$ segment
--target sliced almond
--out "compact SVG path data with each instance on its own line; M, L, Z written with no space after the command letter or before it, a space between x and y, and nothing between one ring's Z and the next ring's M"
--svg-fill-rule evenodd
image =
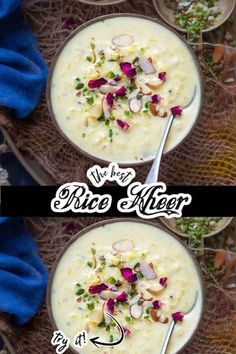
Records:
M106 314L109 313L108 308L106 304L107 303L104 303L103 308L103 315L106 325L110 325L111 321L111 318Z
M105 290L100 293L100 297L105 300L109 299L110 298L114 299L118 296L118 292L107 290Z
M146 95L150 95L152 92L150 88L144 83L141 81L137 79L135 80L136 82L136 86L139 87L139 88L142 93L142 94Z
M133 319L138 319L142 316L143 312L143 306L141 305L135 304L131 306L130 309L130 313L131 317L135 318Z
M141 99L134 98L129 101L129 106L130 110L134 113L136 113L140 112L140 111L142 107L142 103Z
M129 301L129 305L131 306L137 303L138 303L139 299L140 301L141 295L139 294L135 296Z
M161 85L162 85L164 81L163 81L158 78L155 79L147 82L146 85L152 89L156 89Z
M90 320L95 323L98 324L100 324L103 320L103 316L104 318L102 310L95 310L93 311L92 312L90 316Z
M153 74L157 71L156 70L152 63L149 59L143 57L139 59L139 64L142 70L147 74Z
M169 320L167 316L163 314L161 314L158 319L158 322L163 323L168 323Z
M157 115L162 118L168 117L167 116L168 114L166 110L165 112L163 108L161 108L157 111Z
M102 104L95 104L93 105L92 105L89 112L93 117L97 119L101 117L103 112L103 109Z
M150 103L149 107L150 111L151 112L153 116L157 116L158 114L157 110L156 109L156 104L154 103Z
M156 273L151 266L152 265L150 265L146 263L141 263L139 267L141 272L147 280L155 279L157 278L157 274Z
M223 58L225 49L224 45L219 45L215 46L212 57L213 63L216 64Z
M92 53L92 63L94 64L96 61L96 53L94 50Z
M110 116L110 112L108 104L106 98L104 97L102 101L102 105L103 111L105 118L109 118Z
M88 127L89 124L88 119L87 117L84 117L83 121L83 125L86 127Z
M134 98L135 98L139 95L140 91L140 89L137 89L135 90L129 94L128 99L131 100Z
M155 285L154 285L150 287L147 288L147 291L153 295L156 295L160 293L165 287L164 288L161 284L157 284Z
M126 240L124 240L117 242L112 246L113 248L114 249L119 252L128 252L134 249L135 245L133 241L128 239Z
M121 47L127 47L133 44L134 41L132 36L131 36L127 34L123 34L121 35L116 37L112 39L112 43L116 46Z
M150 295L150 292L144 289L141 291L141 295L144 300L150 301L154 298Z
M111 93L115 93L119 88L120 87L109 85L102 85L101 87L100 85L99 91L103 94Z
M95 256L93 256L92 263L92 268L95 269L97 265L97 260Z
M87 321L85 321L84 324L84 326L83 326L88 334L89 332L89 325Z
M153 306L152 301L144 301L143 303L143 307L152 307Z
M141 295L142 299L146 300L147 301L151 301L153 298L149 291L148 291L143 287L139 286L137 287L139 292Z
M157 310L153 309L150 309L150 313L149 311L151 317L154 322L158 322L159 317L157 313Z

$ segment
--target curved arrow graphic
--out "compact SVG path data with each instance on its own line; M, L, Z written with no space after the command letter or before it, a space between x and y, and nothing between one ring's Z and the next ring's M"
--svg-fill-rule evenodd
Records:
M120 344L124 339L125 336L123 327L120 324L111 314L107 313L105 314L110 317L117 325L118 328L121 335L120 339L117 341L112 343L102 342L101 343L98 339L100 338L98 336L93 338L89 339L92 343L92 344L98 348L100 347L98 346L116 346Z

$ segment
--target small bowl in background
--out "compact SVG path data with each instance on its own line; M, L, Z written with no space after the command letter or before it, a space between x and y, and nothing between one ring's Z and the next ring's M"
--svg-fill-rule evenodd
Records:
M159 16L168 24L172 27L179 31L187 33L187 30L179 26L175 21L173 11L166 6L165 1L166 0L153 0L153 3ZM215 29L223 24L229 17L232 13L234 9L236 2L236 0L219 0L219 6L221 10L221 17L220 15L218 19L216 19L214 24L208 28L203 30L202 32L204 33Z
M229 225L233 218L234 217L222 217L222 218L217 225L217 227L211 232L202 236L204 238L210 237L215 235L221 232ZM173 232L179 236L187 238L190 236L178 230L176 227L175 219L174 218L170 219L167 219L163 217L159 219L169 230Z
M100 6L105 5L112 5L124 2L125 1L127 0L78 0L82 3L87 4Z

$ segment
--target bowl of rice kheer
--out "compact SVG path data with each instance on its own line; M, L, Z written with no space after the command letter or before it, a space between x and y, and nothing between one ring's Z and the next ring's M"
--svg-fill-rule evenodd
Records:
M99 222L84 229L74 236L64 248L52 268L47 295L48 311L54 330L60 330L69 338L72 351L76 353L87 354L95 353L138 354L155 354L160 353L165 337L170 325L175 321L175 326L167 350L168 354L178 353L190 342L198 328L203 314L204 288L201 273L197 263L187 247L171 233L152 223L136 219L114 219L112 220ZM123 329L124 333L124 339L120 344L111 348L101 346L97 348L89 341L81 350L73 344L74 339L79 332L85 330L90 338L99 337L99 341L103 343L116 343L120 337L120 332L116 324L109 315L113 316Z
M165 148L165 153L169 152L178 146L192 130L201 111L202 99L202 80L199 66L194 54L184 39L172 30L154 19L136 14L113 14L94 19L77 28L64 42L56 55L51 67L47 88L47 97L50 114L58 130L67 141L78 150L87 156L97 161L104 163L115 161L124 165L136 165L151 162L156 154L167 120L172 112L176 115ZM192 103L188 108L184 109L192 99Z

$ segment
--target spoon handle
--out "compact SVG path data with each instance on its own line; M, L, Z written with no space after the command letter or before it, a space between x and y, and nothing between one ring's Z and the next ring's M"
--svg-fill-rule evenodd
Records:
M160 354L166 354L167 348L173 331L176 323L175 321L172 321L170 324L168 329L167 332L164 343L163 344L161 349Z
M173 122L174 118L173 113L168 119L168 121L163 134L157 153L153 162L152 166L146 179L145 184L149 184L157 182L158 178L161 160L163 152L166 142L169 132Z

